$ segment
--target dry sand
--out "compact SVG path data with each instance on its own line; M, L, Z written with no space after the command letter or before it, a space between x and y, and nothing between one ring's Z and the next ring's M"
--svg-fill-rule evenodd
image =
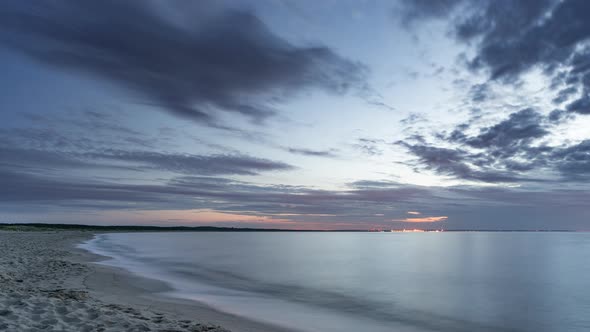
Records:
M92 232L0 232L0 331L202 331L219 332L231 330L235 332L278 332L287 330L221 312L198 302L166 298L157 293L167 290L168 286L160 282L133 275L123 270L92 263L105 258L76 248L76 244L92 237Z

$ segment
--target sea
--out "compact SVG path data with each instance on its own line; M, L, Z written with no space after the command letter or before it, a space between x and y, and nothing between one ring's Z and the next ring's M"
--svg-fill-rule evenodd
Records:
M253 319L303 331L329 332L442 331L455 332L494 331L590 331L590 233L562 232L459 232L395 233L361 232L155 232L151 233L118 233L100 234L82 245L85 249L111 258L101 263L124 268L136 274L168 283L173 290L162 295L194 300L205 303L219 310Z

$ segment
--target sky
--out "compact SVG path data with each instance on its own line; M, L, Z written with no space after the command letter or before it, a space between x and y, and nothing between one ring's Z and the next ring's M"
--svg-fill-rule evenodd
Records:
M76 223L109 225L218 226L302 229L415 229L590 230L590 19L590 2L582 0L495 1L491 0L307 1L270 0L264 1L112 1L8 1L0 10L0 222Z

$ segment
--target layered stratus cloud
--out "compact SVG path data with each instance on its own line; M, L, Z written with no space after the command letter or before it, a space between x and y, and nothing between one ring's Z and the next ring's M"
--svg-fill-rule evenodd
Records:
M436 216L432 217L419 217L407 218L399 220L400 221L411 223L431 223L444 221L449 218L446 216Z
M590 8L586 1L405 1L364 4L355 2L325 3L237 3L130 1L7 2L0 10L0 66L5 75L0 87L6 92L0 100L0 221L41 221L58 222L243 225L256 227L369 229L374 228L517 229L588 229L590 158L590 24L584 15Z

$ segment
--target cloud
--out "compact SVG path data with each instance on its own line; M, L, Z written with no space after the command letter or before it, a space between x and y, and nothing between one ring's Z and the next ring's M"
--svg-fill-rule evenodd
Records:
M488 128L483 129L479 135L475 137L467 139L465 143L476 148L488 148L501 149L504 151L530 144L532 140L547 136L549 132L542 123L544 118L540 113L532 109L528 108L509 115L509 118L499 123Z
M407 218L398 220L394 220L394 221L398 221L410 223L425 223L440 222L444 221L448 219L448 216L434 216L432 217L427 217Z
M579 91L583 91L583 96L567 105L568 110L583 114L588 114L588 95L590 91L590 49L587 44L590 34L590 25L585 14L590 10L590 3L583 0L568 0L562 1L544 0L542 1L515 1L511 2L489 1L482 11L475 12L456 25L458 39L468 42L479 40L475 57L471 59L470 66L475 69L488 69L491 79L507 81L514 81L522 74L533 68L541 68L548 76L553 76L555 82L562 82L554 101L559 104L567 101Z
M590 171L588 164L585 142L569 142L549 144L553 128L574 118L576 114L590 114L590 26L585 13L590 10L590 3L582 0L500 1L484 0L476 2L460 0L436 3L407 1L401 2L407 11L401 13L402 19L413 23L438 18L448 18L450 36L470 47L469 56L462 54L462 62L471 70L487 74L488 80L481 84L472 85L468 92L469 106L489 105L491 87L502 84L515 85L520 83L524 75L533 70L541 72L551 83L548 88L549 93L554 93L552 102L560 108L547 113L528 107L513 113L506 119L490 125L486 124L475 135L473 125L482 119L479 113L466 122L459 125L449 134L445 132L434 134L435 142L429 142L424 134L414 138L408 137L403 145L418 158L417 162L406 163L418 169L428 169L440 174L454 177L458 179L491 183L506 182L518 183L534 181L538 183L556 180L575 182L586 178ZM497 108L487 112L503 110Z
M418 158L416 162L405 163L418 169L434 170L437 174L454 177L458 179L491 183L508 183L566 181L576 182L587 179L590 175L590 140L584 140L580 142L549 146L541 141L549 135L555 125L572 118L574 114L561 110L555 110L545 116L532 109L524 109L509 115L507 119L480 129L477 135L471 136L465 133L470 125L460 124L449 134L434 134L439 140L438 144L426 142L424 139L414 140L410 138L396 143L405 147ZM549 172L541 177L539 171ZM441 148L439 144L446 146Z
M48 169L53 168L73 168L85 166L90 166L90 165L82 161L71 158L65 153L55 152L51 152L40 150L31 149L13 148L0 146L0 167L31 168L35 167Z
M104 149L84 152L5 147L0 145L0 168L11 170L47 171L52 170L62 171L67 169L71 170L107 169L134 171L152 170L193 175L257 175L262 172L279 171L288 171L296 168L286 163L267 159L235 154L201 155L173 153L167 153L148 151Z
M127 186L123 185L99 183L88 181L83 182L69 181L24 173L0 169L0 201L5 203L14 202L73 202L82 201L93 202L99 206L101 202L138 203L145 203L164 202L169 201L160 195L155 195L154 191L146 190L139 190L142 186Z
M422 122L426 122L428 121L424 114L416 113L410 113L407 117L401 120L400 119L400 123L406 126L409 126L417 124Z
M260 172L271 171L283 171L295 169L294 167L288 164L261 158L252 157L244 155L202 155L180 154L140 151L107 150L102 152L87 153L82 156L100 160L108 160L121 161L143 165L146 165L156 170L173 172L177 173L205 175L226 175L230 174L239 175L256 175Z
M589 93L567 105L567 110L573 112L581 114L590 114L590 91L589 92ZM590 89L590 87L586 88L590 90Z
M550 128L562 119L567 118L567 114L562 114L559 110L547 117L532 109L528 108L510 114L507 119L480 129L478 134L473 136L466 134L469 124L460 124L449 134L435 134L444 145L451 147L440 147L421 139L413 143L411 139L398 143L406 148L419 159L415 166L432 170L439 174L451 176L465 180L493 183L504 182L512 182L545 181L540 178L527 176L525 172L544 167L553 167L550 156L555 148L542 145L532 145L550 134Z
M365 90L367 70L363 64L346 59L325 46L296 46L276 35L255 15L247 11L229 10L220 13L200 8L195 10L179 9L179 2L172 2L166 11L157 2L108 0L96 2L66 0L58 2L33 1L24 3L19 1L6 2L0 10L0 35L5 44L45 64L68 70L78 71L114 83L131 91L137 96L174 114L200 122L215 124L219 111L241 114L254 121L260 121L276 113L275 105L297 92L310 88L318 88L331 93L341 94L353 89ZM176 20L163 15L171 9L179 17L190 17L190 21Z
M144 172L153 171L191 175L256 175L266 172L295 170L295 166L279 161L232 152L199 154L181 153L163 150L171 145L165 135L157 137L130 129L118 123L119 117L114 117L109 113L84 112L71 112L70 116L65 116L61 113L50 116L34 116L32 127L0 128L0 168L11 170L26 170L37 173L45 171L58 172L70 172L74 170L98 170ZM217 145L207 147L218 151L224 148ZM209 143L199 142L205 146Z
M155 184L136 184L122 178L117 181L101 181L60 176L49 177L0 168L0 201L2 205L13 204L38 208L45 206L80 209L117 210L157 210L210 209L222 212L261 216L270 215L282 215L291 219L314 220L319 218L328 220L349 219L357 221L359 216L372 216L377 211L387 210L393 204L406 204L411 201L428 197L428 189L410 186L387 189L337 191L319 190L288 186L264 186L223 178L199 177L181 177Z
M338 157L338 156L333 149L327 150L313 150L311 149L299 148L288 147L284 149L291 153L305 156L316 157L334 158Z
M471 100L476 103L482 102L486 100L490 97L490 88L488 83L483 83L485 84L476 84L471 87L469 92Z
M574 116L572 114L567 112L563 110L556 109L556 110L551 111L548 117L549 121L556 123L559 123L566 119L570 119Z
M378 146L386 142L380 139L362 138L358 138L352 146L357 149L363 153L370 156L378 156L383 154L383 150Z
M590 175L590 140L586 140L574 145L554 150L550 157L550 161L561 173L565 177L571 180L577 181L580 180L587 180Z
M540 66L543 70L552 71L558 66L570 60L572 56L578 53L577 48L578 44L585 41L590 35L590 24L587 20L584 13L590 9L590 4L582 0L568 0L559 2L550 0L540 1L514 1L510 2L488 1L481 8L457 23L456 28L457 37L464 41L470 41L479 38L476 56L471 61L471 67L476 68L487 68L490 72L490 76L494 79L505 79L510 80L535 66Z
M378 189L393 188L397 188L401 186L401 184L397 182L382 180L359 180L347 184L347 186L352 188L359 189Z
M400 2L401 6L397 10L396 15L399 15L403 24L407 26L415 21L425 19L440 18L445 16L455 9L456 6L461 3L461 0L441 0L437 1L421 0L405 0Z
M50 114L28 113L21 113L29 123L25 126L0 128L0 145L7 147L17 147L21 149L46 150L82 151L102 148L127 148L131 145L151 149L169 147L168 137L149 135L123 125L128 119L120 112L116 114L109 110L101 109L100 112L84 110L60 112L54 112Z
M419 215L422 213L415 211L408 211L407 214L414 215Z
M398 143L405 147L418 158L418 170L422 167L442 175L450 176L465 180L494 183L501 182L510 182L525 181L529 179L524 178L505 170L500 170L488 167L478 161L481 157L477 155L473 155L466 151L460 149L442 148L424 144L410 144L406 142ZM408 165L415 165L408 161Z
M578 228L586 224L585 215L590 194L587 190L562 189L537 191L523 188L481 187L461 186L443 188L398 184L389 187L375 186L345 190L320 190L303 187L278 185L259 185L227 178L188 176L173 178L169 180L155 179L152 184L139 184L135 181L124 177L108 180L94 180L86 177L80 178L69 175L30 174L23 170L7 170L0 167L0 205L4 211L59 211L61 216L72 210L76 213L114 211L161 211L164 217L166 211L196 210L203 209L224 213L263 218L278 218L290 222L295 221L300 228L310 224L328 228L337 227L369 228L373 225L380 225L384 227L392 222L437 222L437 219L422 219L449 217L438 221L449 221L444 228L497 229L531 228L543 222L546 227L555 227L554 219L540 221L533 216L566 209L572 218L564 221L560 228ZM446 216L400 217L398 211L412 211L413 207L428 206L429 211L446 210ZM515 225L516 220L528 220Z
M572 86L559 90L557 96L551 101L556 104L561 104L570 99L572 95L576 94L578 91L577 87L573 86Z
M405 11L401 12L402 22L414 22L439 17L449 18L451 33L458 41L474 46L474 55L467 60L468 68L477 71L485 71L492 81L503 83L518 83L522 75L533 69L539 69L552 80L551 89L557 93L553 100L557 104L567 103L567 111L590 115L590 47L587 42L590 38L590 24L586 14L590 9L590 2L583 0L498 1L488 0L474 1L460 0L433 1L402 1ZM485 101L486 94L476 89L471 95L474 102Z

